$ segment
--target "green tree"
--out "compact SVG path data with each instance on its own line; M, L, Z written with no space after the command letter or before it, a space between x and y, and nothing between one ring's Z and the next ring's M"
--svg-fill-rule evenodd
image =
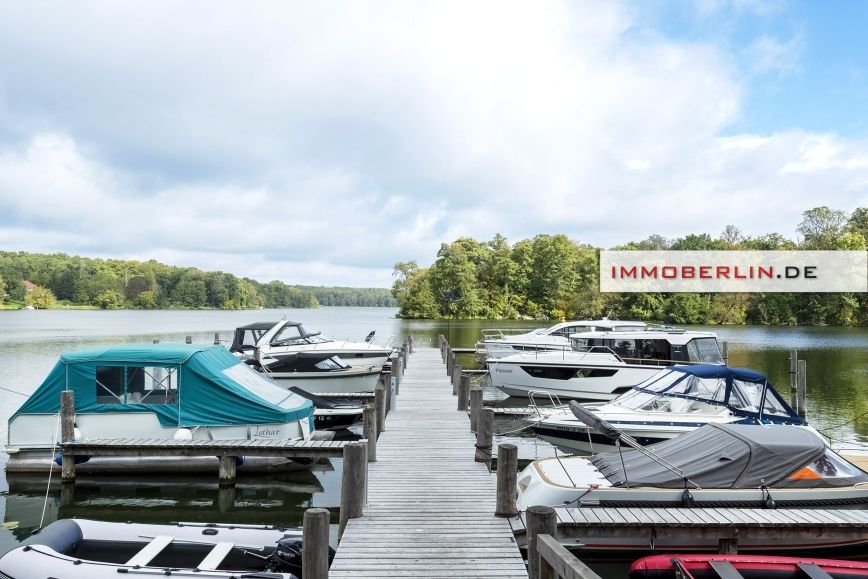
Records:
M171 298L176 304L190 308L194 308L205 307L207 295L205 280L205 275L202 271L192 268L185 271L182 275L171 294Z
M437 259L428 272L431 287L443 318L477 318L481 310L481 302L477 289L477 261L481 261L481 252L478 243L467 238L461 238L450 244L442 244L437 254Z
M33 307L37 309L50 309L54 306L56 299L53 293L50 289L40 286L38 286L28 293L25 298L25 304Z
M146 290L139 293L133 300L134 307L141 309L157 309L159 306L155 292L151 290Z
M0 304L3 304L6 294L6 286L5 282L1 276L0 279Z
M802 234L804 240L801 246L806 249L827 250L838 248L838 243L846 231L848 223L848 217L845 211L833 210L825 206L803 211L803 220L796 229Z
M400 303L398 316L402 318L419 319L430 319L439 317L438 307L428 277L428 268L420 269L415 261L395 263L393 275L396 279L392 287L392 296Z
M124 296L119 292L115 290L107 290L95 298L93 304L101 309L121 309L124 305Z

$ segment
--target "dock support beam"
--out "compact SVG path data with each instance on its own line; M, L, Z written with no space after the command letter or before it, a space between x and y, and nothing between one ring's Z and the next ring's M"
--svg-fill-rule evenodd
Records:
M61 394L61 442L70 442L74 441L74 428L75 421L74 398L74 392L71 390L63 390ZM62 468L61 481L71 482L75 480L75 457L71 455L62 454Z
M349 519L362 517L363 513L363 508L365 501L367 461L367 442L352 442L343 447L343 466L339 526L339 536L342 536Z
M327 579L329 568L329 529L330 515L328 509L320 508L310 508L305 511L303 518L303 534L302 547L303 551L302 562L302 576L308 579Z
M458 390L463 369L462 366L456 363L453 366L452 374L451 374L453 390L452 392L453 396L458 394Z
M516 502L517 464L517 446L513 444L500 444L498 448L497 471L496 517L511 517L518 514Z
M557 539L557 519L555 511L552 507L544 506L530 506L526 511L526 525L528 552L528 573L529 579L540 579L540 557L537 547L537 536L545 534Z
M223 455L219 457L218 481L220 485L233 485L236 480L236 456L229 456Z
M718 554L737 554L738 548L738 538L720 538L718 541Z

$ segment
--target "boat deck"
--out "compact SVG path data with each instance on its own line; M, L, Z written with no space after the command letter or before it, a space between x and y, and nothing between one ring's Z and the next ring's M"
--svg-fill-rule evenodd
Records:
M496 475L489 472L486 464L474 462L475 436L469 433L467 413L458 410L438 349L417 347L402 378L399 402L389 415L385 430L378 439L377 462L369 464L368 483L368 502L363 517L349 521L329 573L330 578L355 577L499 577L526 578L527 573L508 520L494 517L496 494Z

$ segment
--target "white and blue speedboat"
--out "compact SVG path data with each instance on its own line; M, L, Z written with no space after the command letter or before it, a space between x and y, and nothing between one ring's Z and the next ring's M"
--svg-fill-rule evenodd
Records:
M680 435L710 423L723 424L778 424L807 426L806 422L785 402L766 376L753 370L716 365L699 364L673 366L658 372L611 402L582 404L586 409L633 438L641 445L654 444ZM614 441L576 417L569 407L561 407L548 411L540 408L536 415L528 419L530 427L537 436L569 452L593 453L615 451Z
M74 393L76 439L309 440L314 429L314 407L310 400L280 387L220 346L180 344L132 344L82 350L63 354L45 380L8 421L8 471L38 471L47 469L60 438L59 416L61 391L70 390ZM204 457L200 460L189 457L95 457L76 468L82 472L122 469L186 471L217 468L217 457ZM249 459L240 469L252 469L259 462L276 467L280 461L292 463L289 459L259 459Z

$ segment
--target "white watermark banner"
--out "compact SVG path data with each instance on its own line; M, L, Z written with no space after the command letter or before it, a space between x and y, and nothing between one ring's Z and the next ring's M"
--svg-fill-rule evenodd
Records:
M864 292L868 291L868 252L864 251L602 251L600 255L600 292Z

